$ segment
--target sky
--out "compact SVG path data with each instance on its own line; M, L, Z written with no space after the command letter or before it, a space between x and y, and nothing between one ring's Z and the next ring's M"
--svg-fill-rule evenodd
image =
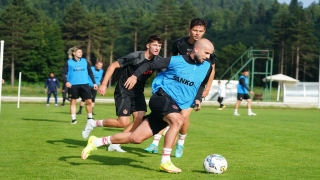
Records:
M312 2L314 2L318 3L318 0L298 0L298 2L302 2L303 3L303 7L305 8L309 6ZM292 0L278 0L279 3L285 3L289 5L291 1Z

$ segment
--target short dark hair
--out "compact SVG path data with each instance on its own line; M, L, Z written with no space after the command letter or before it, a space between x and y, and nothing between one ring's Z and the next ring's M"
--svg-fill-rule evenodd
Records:
M244 72L248 72L248 69L244 68L241 72L243 73Z
M146 43L148 44L154 42L154 41L158 41L159 44L162 44L162 40L161 36L157 35L153 35L149 36Z
M194 18L193 20L192 18L189 28L191 29L195 26L204 26L206 29L207 25L207 21L205 19L199 18Z

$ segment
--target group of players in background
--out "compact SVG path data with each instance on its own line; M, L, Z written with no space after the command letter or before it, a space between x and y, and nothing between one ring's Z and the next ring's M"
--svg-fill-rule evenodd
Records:
M165 134L164 146L159 170L171 173L178 173L183 171L171 162L170 155L174 144L176 143L175 157L179 158L183 155L185 139L190 125L189 116L193 110L200 111L202 98L206 97L208 94L215 75L215 65L217 61L213 45L209 40L202 38L206 30L207 23L204 19L196 18L191 21L189 28L189 36L178 39L173 44L170 57L164 58L159 56L162 44L162 38L157 35L153 35L149 36L146 42L146 50L133 52L118 59L109 66L103 78L102 62L98 61L93 67L85 58L82 58L82 50L75 47L71 48L68 53L69 57L62 70L63 88L64 93L68 92L68 97L64 96L63 105L66 99L70 99L70 104L71 124L77 124L76 114L81 114L85 101L87 116L87 122L85 127L82 132L82 137L86 139L89 138L87 146L82 151L81 158L86 159L92 151L103 145L108 145L108 151L127 152L120 147L120 144L131 143L140 143L153 136L155 140L144 150L151 153L158 153L158 147L161 137ZM105 95L108 83L116 68L121 68L122 72L118 80L114 93L114 98L117 118L107 118L103 120L93 120L93 110L96 94ZM248 101L248 115L255 115L251 110L251 102L248 92L253 93L248 87L248 71L245 71L239 82L238 89L238 99L235 109L234 115L239 115L236 110L243 98ZM89 135L95 127L109 127L124 128L123 132L110 136L99 138ZM146 116L147 106L144 94L144 87L147 80L154 72L158 73L152 84L153 94L149 102L151 113ZM80 96L82 100L78 113L76 113L76 103ZM179 96L176 91L184 91ZM133 121L129 122L132 115ZM181 97L182 94L187 97Z

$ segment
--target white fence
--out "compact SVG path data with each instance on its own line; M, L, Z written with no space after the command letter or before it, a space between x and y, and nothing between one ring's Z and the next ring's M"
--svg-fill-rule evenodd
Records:
M298 82L300 83L292 84L283 84L283 102L293 102L312 103L316 103L318 102L319 90L319 83L317 82Z

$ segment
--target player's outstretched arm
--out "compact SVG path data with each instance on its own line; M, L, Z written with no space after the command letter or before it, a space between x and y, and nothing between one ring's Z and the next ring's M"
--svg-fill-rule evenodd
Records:
M116 61L112 63L107 69L105 75L101 84L98 90L98 93L102 95L103 97L106 92L107 85L116 68L120 68L120 65L118 61Z

